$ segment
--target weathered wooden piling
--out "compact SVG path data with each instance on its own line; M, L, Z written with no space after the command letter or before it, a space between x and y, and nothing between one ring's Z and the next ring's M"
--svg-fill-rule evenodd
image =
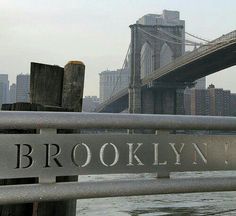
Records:
M30 84L30 102L32 103L44 105L59 106L61 106L63 82L64 69L58 66L54 65L49 65L38 63L33 63L35 62L31 63Z
M71 61L65 65L64 72L63 86L62 97L62 107L66 108L75 112L81 112L82 110L83 91L84 85L84 81L85 65L80 61Z

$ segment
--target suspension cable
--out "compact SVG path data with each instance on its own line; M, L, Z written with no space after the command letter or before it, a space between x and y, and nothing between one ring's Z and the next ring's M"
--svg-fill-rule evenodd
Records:
M184 41L182 40L184 39L176 35L172 34L169 32L162 30L164 29L158 28L159 31L171 37L180 41ZM188 39L185 39L185 42L194 44L194 45L198 43L198 42L193 41Z
M164 33L173 38L180 40L182 40L182 38L176 35L172 34L171 33L164 30L160 28L158 28L158 30ZM209 43L211 41L202 38L202 37L197 36L193 34L189 33L185 31L185 35L186 34L192 37L205 42Z
M157 36L150 33L146 31L141 28L139 28L140 30L146 34L155 38L169 43L181 45L183 44L191 46L193 46L200 45L198 46L202 45L200 43L196 43L191 41L186 42L188 43L183 43L175 41L171 41Z
M182 41L182 38L176 35L172 34L169 32L162 30L164 29L158 28L159 31L164 33L169 36L178 40Z
M118 84L118 83L121 79L121 74L125 67L125 64L129 54L131 46L131 43L130 43L127 51L126 54L122 67L120 70L119 75L116 80L115 86L114 86L111 94L110 95L109 99L112 97Z
M184 33L195 38L203 41L209 43L210 41L197 36L189 33L187 32Z

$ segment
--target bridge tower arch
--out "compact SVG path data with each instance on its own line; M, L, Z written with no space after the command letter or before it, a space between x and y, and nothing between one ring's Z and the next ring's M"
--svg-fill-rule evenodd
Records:
M147 40L143 45L141 49L141 60L140 58L141 64L141 79L148 75L152 73L154 66L154 58L153 60L154 55L154 51L151 45Z
M184 52L183 40L180 39L183 37L183 25L147 25L136 24L130 25L131 33L131 47L130 52L131 58L131 69L129 89L129 113L145 113L145 108L143 108L144 101L148 98L155 101L155 96L154 91L156 92L158 90L149 89L149 96L142 94L141 87L141 80L145 74L144 69L149 68L146 72L150 73L150 68L154 71L170 61L182 55ZM146 59L146 62L142 62L145 49L148 55L152 55L150 60L150 57ZM161 109L156 109L154 106L153 111L149 111L149 113L159 113ZM171 92L173 92L172 85L171 87ZM158 102L163 101L163 98ZM173 96L175 99L176 95ZM160 91L163 92L163 89ZM166 59L165 57L169 57ZM146 64L150 64L149 66Z
M171 62L173 59L174 54L170 47L166 44L168 43L164 43L161 49L160 54L160 67L161 67Z

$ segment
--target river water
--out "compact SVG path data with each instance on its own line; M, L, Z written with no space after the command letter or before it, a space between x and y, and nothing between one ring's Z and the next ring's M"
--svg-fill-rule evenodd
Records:
M77 216L83 215L84 216L153 216L172 215L176 216L199 215L236 215L236 192L213 192L211 193L203 193L181 194L158 195L144 196L125 197L107 198L89 199L77 200ZM88 176L83 176L79 178L79 181L98 181L118 179L134 179L154 178L155 176L151 174L143 174L139 175L110 175ZM171 177L176 178L209 177L207 176L216 177L236 176L236 172L225 171L223 172L199 172L175 173L171 174Z

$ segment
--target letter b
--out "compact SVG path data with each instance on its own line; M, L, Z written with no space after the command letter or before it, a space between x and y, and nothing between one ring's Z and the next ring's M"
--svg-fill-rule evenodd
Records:
M32 166L34 161L33 160L31 156L30 156L33 150L33 148L28 144L15 144L15 145L17 148L17 162L16 169L23 168L28 168ZM28 160L28 164L24 166L22 166L22 158L26 158ZM28 149L28 152L24 154L22 152L22 148L24 147Z

